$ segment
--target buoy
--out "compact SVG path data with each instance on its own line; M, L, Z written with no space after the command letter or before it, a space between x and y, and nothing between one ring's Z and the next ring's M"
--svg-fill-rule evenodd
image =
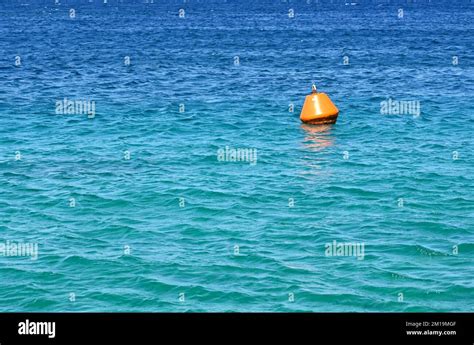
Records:
M329 97L324 93L320 93L316 91L316 87L313 83L312 88L312 93L306 96L305 100L300 116L301 121L305 123L312 124L334 124L337 119L339 111L337 107L333 104Z

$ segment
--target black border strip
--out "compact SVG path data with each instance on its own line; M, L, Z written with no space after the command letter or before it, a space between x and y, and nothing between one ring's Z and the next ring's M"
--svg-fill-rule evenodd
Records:
M0 345L27 344L196 344L448 344L474 344L474 313L469 313L2 313L0 317ZM19 323L27 321L32 322L55 322L55 337L51 339L46 335L18 335ZM407 331L454 331L457 335L407 335ZM407 325L407 322L414 324L419 323L418 327Z

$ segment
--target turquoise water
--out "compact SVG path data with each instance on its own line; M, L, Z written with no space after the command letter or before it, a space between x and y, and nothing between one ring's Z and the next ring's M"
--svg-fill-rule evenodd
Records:
M472 4L403 5L403 18L398 18L399 5L354 5L296 2L162 2L155 4L119 3L110 0L107 4L70 2L23 6L16 2L0 6L0 197L0 311L474 311L474 186L473 177L474 13ZM313 82L330 96L341 112L334 126L308 126L300 123L299 112ZM95 101L95 114L56 114L56 102L65 99ZM421 114L381 114L381 103L389 99L419 101ZM2 254L1 243L38 244L38 258ZM255 161L219 161L218 152L226 147L256 151ZM327 256L326 247L334 242L359 244L363 255ZM185 18L179 18L179 8L185 8Z

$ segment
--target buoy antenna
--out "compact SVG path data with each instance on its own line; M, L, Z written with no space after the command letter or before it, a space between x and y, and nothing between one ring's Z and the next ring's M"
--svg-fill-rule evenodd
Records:
M312 86L312 93L316 93L317 91L316 85L313 83Z

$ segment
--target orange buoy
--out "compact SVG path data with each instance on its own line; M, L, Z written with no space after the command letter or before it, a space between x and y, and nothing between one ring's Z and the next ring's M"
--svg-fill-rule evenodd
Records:
M306 97L300 116L301 121L305 123L312 124L332 124L336 122L338 115L339 111L337 107L333 104L329 97L324 93L320 93L316 91L316 87L313 83L312 88L312 93Z

